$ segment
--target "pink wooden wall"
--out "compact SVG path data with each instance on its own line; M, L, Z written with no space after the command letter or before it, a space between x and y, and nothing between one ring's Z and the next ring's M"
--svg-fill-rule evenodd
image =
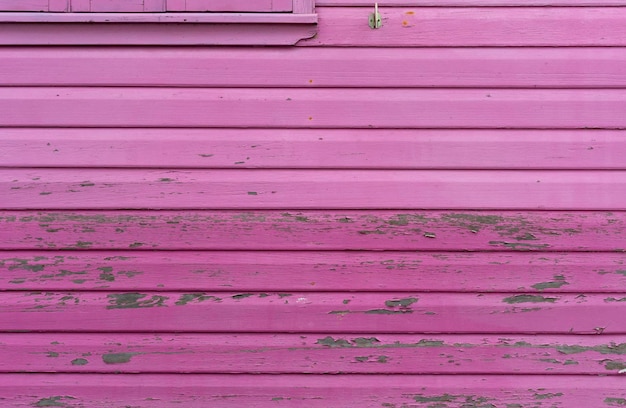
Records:
M380 1L383 27L374 31L366 24L371 4L358 0L317 0L318 34L293 46L239 47L114 46L138 27L123 23L104 38L96 27L77 40L94 46L0 46L0 407L108 407L515 408L593 408L626 406L626 289L626 6L625 0L504 0ZM198 33L174 32L164 43L194 42ZM138 31L141 43L151 31Z

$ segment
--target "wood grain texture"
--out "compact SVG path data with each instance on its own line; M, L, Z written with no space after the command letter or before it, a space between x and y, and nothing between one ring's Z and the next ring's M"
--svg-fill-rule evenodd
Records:
M333 89L278 89L108 88L34 88L10 87L0 89L0 127L213 127L334 128L626 128L626 116L621 114L626 108L626 93L617 89L597 90L459 89L345 89L339 92Z
M375 374L574 374L600 375L617 374L619 370L626 368L626 336L519 336L437 335L433 336L373 334L358 335L344 334L330 336L326 334L136 334L29 334L0 334L0 372L117 373L189 373L348 374L352 373Z
M523 210L622 210L626 207L626 172L622 171L441 171L343 170L165 170L85 169L78 172L65 169L1 169L0 174L0 209L279 209L500 209Z
M620 48L603 48L593 47L579 48L401 48L309 48L305 47L277 48L262 47L250 48L217 47L213 48L165 47L136 48L113 47L0 47L0 70L3 74L3 85L22 86L134 86L213 87L373 87L378 88L395 87L408 88L412 87L553 88L621 88L626 86L626 53ZM250 76L251 65L256 73ZM45 70L40 69L43 62Z
M626 297L619 293L593 294L502 294L381 293L327 292L273 293L189 292L5 292L0 297L0 332L44 331L51 332L222 332L235 333L254 332L263 333L294 332L311 333L323 331L329 333L444 333L517 334L534 333L557 334L626 334L626 323L623 316L626 311Z
M425 7L399 8L384 7L379 10L382 16L382 28L373 31L364 21L372 11L370 7L318 7L319 23L318 35L297 45L308 46L349 46L434 47L447 47L470 46L474 47L551 46L626 46L626 29L621 22L626 18L626 7L526 7L504 8L500 7L460 8Z
M5 374L0 377L0 396L11 406L32 406L56 403L72 407L79 405L118 408L129 404L141 408L163 408L178 405L197 408L206 407L230 408L234 405L263 408L281 406L285 407L338 408L399 408L406 405L421 408L428 408L436 404L443 408L457 408L470 404L476 406L488 404L543 408L553 406L618 407L626 397L622 378L613 377L603 378L588 376L554 376L548 381L545 376L466 376L355 375L333 376L291 375L278 377L274 375L121 375L47 374Z
M0 240L3 250L88 250L107 249L127 250L131 249L150 250L316 250L473 251L493 250L498 251L614 251L621 254L626 249L626 237L623 233L626 221L626 212L583 212L423 211L378 211L187 211L183 212L171 211L74 211L68 212L0 211Z
M622 169L626 169L626 139L624 131L572 130L565 131L501 130L419 130L247 129L7 129L0 131L0 167L70 167L173 168L222 168L359 169Z
M626 253L538 253L524 252L508 253L486 252L482 253L432 252L297 252L293 251L251 252L232 251L190 252L161 251L157 252L134 251L80 252L13 251L0 253L0 290L46 290L192 291L196 290L209 291L408 291L469 292L566 293L619 292L626 286Z

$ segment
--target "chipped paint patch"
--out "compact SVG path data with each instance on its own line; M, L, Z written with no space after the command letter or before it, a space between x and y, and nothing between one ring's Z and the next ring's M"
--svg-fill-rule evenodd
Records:
M626 343L622 343L618 344L614 343L611 343L607 345L588 346L572 345L560 345L555 348L562 354L575 354L590 351L599 352L597 353L608 355L612 354L619 355L626 355Z
M413 304L418 302L418 299L414 297L408 297L410 298L397 299L389 300L385 301L385 306L393 308L397 307L406 308L412 305Z
M50 396L52 397L43 398L36 402L33 406L36 407L63 407L70 408L69 402L63 402L63 400L76 400L76 398L69 396Z
M564 394L559 392L557 393L548 393L542 394L536 393L532 396L536 399L550 399L560 397L564 395Z
M102 359L105 364L122 364L130 362L133 356L137 355L139 353L111 353L102 355Z
M548 244L531 244L515 242L499 241L489 241L489 245L496 246L502 246L514 250L520 250L524 251L544 249L550 248Z
M239 294L231 296L231 298L235 300L239 300L247 298L253 296L253 294L251 293L242 293L244 294Z
M375 347L379 345L381 341L374 337L369 337L367 338L363 337L359 337L357 338L352 339L352 343L357 347Z
M404 314L413 313L413 311L414 310L401 308L402 309L397 310L379 309L373 309L364 311L365 314L378 314L387 315Z
M194 303L198 303L209 300L217 301L221 301L222 299L215 296L209 295L202 293L191 293L187 294L184 294L180 296L179 300L174 303L178 306L183 306L193 302Z
M112 272L113 268L111 267L101 267L97 269L101 271L101 274L99 275L99 279L104 281L111 282L115 281L115 277Z
M555 303L558 299L558 298L539 296L541 295L532 295L524 294L522 295L518 295L507 297L502 300L503 302L511 304L526 303Z
M112 294L106 295L110 302L106 309L123 309L136 308L159 307L165 306L164 304L168 298L164 296L154 295L148 297L148 294L134 293L125 293L121 294Z
M434 408L444 408L449 406L440 403L455 403L455 406L473 408L495 408L497 407L489 402L494 400L491 398L473 395L454 395L445 393L437 396L426 396L423 394L417 394L412 397L417 403L436 403L428 406Z
M324 338L318 339L315 344L331 347L352 348L380 348L384 349L397 348L410 348L433 347L442 347L446 346L445 342L441 340L423 339L415 343L402 343L398 341L384 344L378 338L372 337L362 337L354 338L349 341L341 338L337 339L330 336ZM474 345L457 343L453 347L464 347L462 348L474 347Z
M602 360L601 362L604 366L606 370L615 370L620 371L626 369L626 363L620 361L608 360Z
M557 289L562 287L563 286L569 285L569 283L564 279L566 278L562 275L555 275L552 281L546 282L542 282L532 285L532 288L539 290L552 289Z
M352 346L347 340L341 339L336 339L336 340L332 337L331 336L327 336L327 337L320 339L317 340L315 344L336 348L337 347L352 347Z

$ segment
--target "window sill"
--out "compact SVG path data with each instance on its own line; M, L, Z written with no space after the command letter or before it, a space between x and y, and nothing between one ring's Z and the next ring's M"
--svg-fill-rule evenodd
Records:
M6 12L0 14L0 29L3 34L0 38L0 45L292 45L303 39L310 38L316 34L317 14L265 13L52 13Z

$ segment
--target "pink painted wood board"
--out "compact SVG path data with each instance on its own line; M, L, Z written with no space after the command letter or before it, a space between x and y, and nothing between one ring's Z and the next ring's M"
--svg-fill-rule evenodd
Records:
M626 287L626 253L582 252L552 252L548 253L522 252L480 252L474 253L452 252L363 252L231 251L194 252L190 251L89 251L85 252L45 251L8 251L0 253L0 290L59 291L69 290L126 291L222 291L400 291L476 292L555 293L569 293L620 292Z
M286 89L108 88L45 88L9 87L0 89L0 127L214 127L331 128L546 128L554 129L597 128L626 128L626 94L620 89L571 90L491 89L343 89L340 93L333 89Z
M501 7L519 7L542 6L569 7L567 6L580 7L600 7L623 6L625 0L418 0L380 0L378 3L380 8L395 7L492 7L496 6ZM371 7L371 2L364 0L316 0L316 5L323 7Z
M575 212L431 211L207 211L120 211L106 212L93 210L64 212L38 211L0 211L0 241L2 250L107 250L311 250L474 251L611 251L622 254L626 248L625 222L626 212Z
M284 374L488 374L492 375L525 374L570 374L605 375L616 374L626 366L625 352L626 348L625 336L496 336L470 335L342 334L336 335L312 334L100 334L28 333L28 334L0 334L0 372L115 373L261 373Z
M626 208L626 171L462 171L442 170L438 171L346 170L166 170L84 169L79 172L65 169L1 169L0 174L0 208L8 209L268 209L455 209L568 210L622 210Z
M290 14L274 13L254 14L237 16L230 13L219 15L212 13L189 15L182 13L94 13L86 15L78 13L49 16L38 16L33 13L26 13L20 17L4 15L5 20L15 20L19 18L30 22L2 24L3 36L0 36L0 45L168 45L229 45L233 46L284 45L293 45L302 39L314 36L317 31L317 14ZM88 23L97 19L100 23ZM4 16L0 14L0 21Z
M7 128L0 131L0 167L53 167L192 168L381 169L613 169L626 169L626 140L624 131L574 130L429 130L243 129L73 129Z
M318 7L319 23L307 37L300 29L297 40L284 41L283 44L294 44L298 39L312 37L317 30L318 34L310 40L302 41L298 45L319 46L451 47L466 46L625 46L626 30L621 23L626 12L623 7L516 7L508 8L498 7L466 8L462 7L382 8L383 26L378 30L372 30L362 21L371 11L372 7ZM131 27L110 23L115 20L119 21L148 20L167 21L169 17L162 14L140 16L136 15L117 16L112 12L109 16L92 16L107 24L12 24L4 26L5 34L0 40L0 44L18 45L23 44L87 44L91 45L122 44L253 44L250 36L245 40L227 37L237 33L237 28L226 33L221 28L208 25L193 26L135 25ZM287 19L273 12L275 22L293 19L309 23L315 23L314 15L286 14ZM21 17L4 15L5 21L19 18L24 21L49 20L51 16L38 16L33 12ZM268 33L277 26L272 25L257 37L257 44L278 43ZM77 21L74 16L60 13L54 21ZM206 35L220 36L219 40Z
M544 48L320 48L296 47L292 48L172 47L97 47L0 47L0 70L3 74L3 84L24 86L134 86L211 87L395 87L408 88L413 87L546 88L618 88L626 86L626 55L621 48L580 47ZM250 76L251 65L256 73ZM43 62L46 70L40 69Z
M325 332L330 333L444 333L491 334L506 333L515 334L534 333L557 334L626 334L626 298L623 293L581 294L522 294L400 293L302 292L298 293L176 292L120 292L110 293L88 292L6 292L0 299L0 332L182 332L275 333L280 332L299 333Z
M357 0L319 0L319 27L310 2L256 3L270 12L286 6L301 14L127 13L158 4L103 0L87 4L90 11L122 11L87 15L40 13L1 14L0 18L34 22L2 24L1 44L166 45L285 45L313 35L299 47L133 47L0 47L0 266L0 406L117 407L350 407L426 408L618 407L626 404L620 372L626 370L626 268L625 93L624 4L609 0L483 0L445 0L441 3L382 0L383 28L371 31L365 22L373 6ZM79 24L87 18L100 23Z
M482 7L478 8L454 7L450 8L438 7L383 7L378 10L382 16L382 28L374 30L362 22L373 10L372 6L366 7L316 7L319 18L318 36L298 44L307 46L386 47L452 47L465 46L478 47L555 46L624 46L626 42L626 27L621 23L626 17L626 8L622 7Z
M184 376L168 374L141 375L27 374L7 374L0 376L0 397L13 406L29 406L55 403L116 408L129 404L142 408L160 408L182 405L192 407L207 407L230 408L236 405L265 408L280 406L322 408L335 407L352 408L399 407L406 405L422 408L432 407L433 403L456 407L469 404L504 404L534 407L538 401L570 407L587 407L618 406L626 397L622 379L615 376L607 378L565 375L551 377L549 382L543 375L505 375L501 376L457 375L452 376L370 375L315 376L305 375L215 375L189 374Z

